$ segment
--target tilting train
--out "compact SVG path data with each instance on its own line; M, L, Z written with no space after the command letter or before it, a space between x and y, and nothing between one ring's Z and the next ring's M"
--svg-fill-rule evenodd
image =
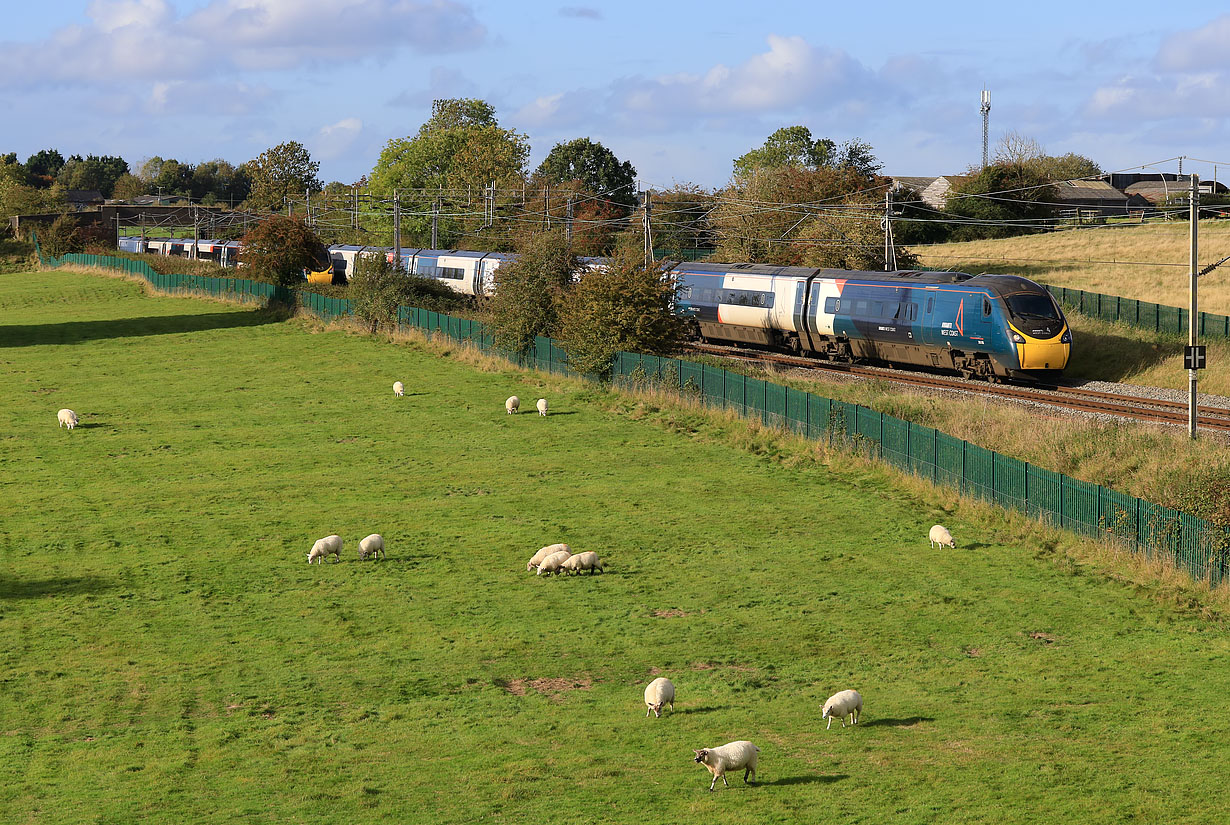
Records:
M1030 280L1010 275L915 271L871 272L746 264L672 263L667 267L681 282L677 311L689 318L701 339L767 347L838 360L862 360L939 369L994 381L1004 378L1044 380L1056 377L1067 365L1073 340L1062 310L1047 290ZM402 265L407 271L444 280L456 291L468 295L489 294L494 288L496 271L514 255L471 251L402 249ZM121 250L193 257L193 240L120 238ZM348 277L359 254L383 255L392 262L393 249L335 244L328 249L336 276ZM233 266L238 261L238 241L198 241L194 256ZM586 259L588 270L601 268L597 259Z

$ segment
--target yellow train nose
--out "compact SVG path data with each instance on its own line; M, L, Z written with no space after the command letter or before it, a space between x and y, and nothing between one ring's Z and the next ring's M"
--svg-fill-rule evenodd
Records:
M1044 340L1037 339L1016 331L1025 339L1025 343L1016 345L1020 367L1024 370L1061 370L1065 368L1070 355L1070 343L1062 342L1066 328L1053 338Z

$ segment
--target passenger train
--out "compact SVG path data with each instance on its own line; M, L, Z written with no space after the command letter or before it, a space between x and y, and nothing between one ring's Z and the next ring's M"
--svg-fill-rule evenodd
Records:
M771 348L838 360L862 360L939 369L995 381L1000 379L1047 380L1058 376L1068 363L1073 338L1061 308L1045 288L1025 278L1008 275L916 271L870 272L750 264L668 263L668 270L680 280L677 311L691 320L698 338ZM445 281L456 291L470 296L492 293L498 268L515 257L509 254L467 251L402 249L402 265L407 271ZM335 276L348 279L360 254L377 254L393 261L393 249L336 244L328 248ZM193 240L120 238L120 250L193 257ZM238 263L239 244L235 241L198 241L194 256L231 267ZM584 259L589 271L601 269L600 259Z

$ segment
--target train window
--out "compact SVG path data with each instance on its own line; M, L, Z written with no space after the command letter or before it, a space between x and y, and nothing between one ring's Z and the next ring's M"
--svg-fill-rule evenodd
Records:
M865 317L868 309L868 301L860 299L855 301L855 305L853 315L861 317Z
M989 299L985 298L983 300L983 316L991 316L991 304Z
M1007 296L1006 302L1013 315L1020 318L1029 318L1051 320L1057 320L1060 316L1057 308L1049 295L1045 293L1032 293L1026 294L1020 293Z
M439 277L445 279L461 280L464 279L464 269L460 267L439 267Z
M825 301L824 312L827 314L835 314L838 310L838 299L834 297L827 297Z
M917 320L919 306L915 303L909 303L909 320L913 321Z
M934 301L934 296L929 296L928 298L926 311L929 315L933 311Z
M691 295L691 286L687 285L681 287L679 294L679 299L690 299Z

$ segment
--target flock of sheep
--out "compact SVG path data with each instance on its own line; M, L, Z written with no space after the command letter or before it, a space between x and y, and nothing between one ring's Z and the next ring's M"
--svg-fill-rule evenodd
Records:
M760 749L750 741L738 740L721 746L695 750L694 762L705 766L713 776L709 790L714 791L718 777L729 788L725 773L744 769L744 782L750 784L754 781ZM579 574L587 569L591 574L604 572L604 566L595 552L588 551L573 555L568 544L558 543L541 547L527 562L526 571L535 570L537 575ZM826 730L830 729L833 718L839 718L844 729L848 716L852 726L858 723L863 705L862 695L857 690L842 690L828 698L822 709L821 720L827 720ZM674 713L675 685L666 677L657 677L647 686L644 693L644 701L647 707L646 718L652 712L656 718L660 718L663 707L668 705ZM316 540L307 554L307 562L320 564L331 555L340 563L343 539L335 534ZM359 560L386 558L383 536L373 533L358 541ZM928 537L931 548L938 546L956 548L951 532L937 523L929 531ZM80 421L72 409L60 409L58 413L58 426L73 430ZM511 395L505 402L506 414L515 414L519 412L520 398ZM548 402L544 397L535 402L540 416L547 416ZM404 397L404 384L397 380L392 387L396 397Z

